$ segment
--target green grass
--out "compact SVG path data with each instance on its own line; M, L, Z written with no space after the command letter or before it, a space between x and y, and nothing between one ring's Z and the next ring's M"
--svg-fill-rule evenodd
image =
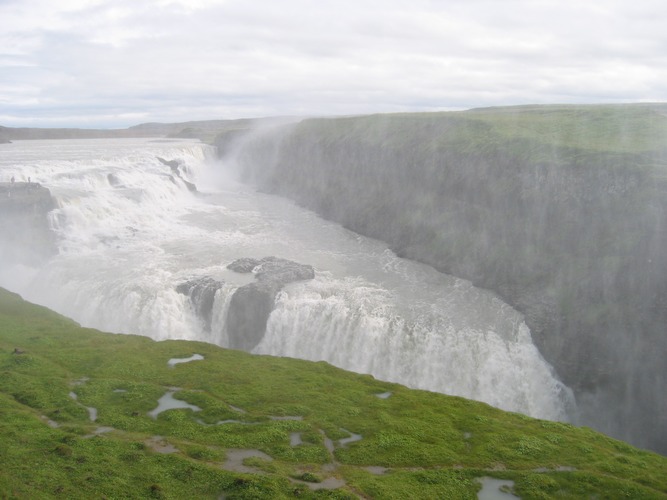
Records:
M414 390L338 369L324 363L251 355L201 343L181 341L157 342L138 336L108 334L85 328L44 308L23 302L17 295L0 290L0 498L217 498L224 493L227 498L476 498L476 477L491 476L515 480L515 492L525 498L667 498L667 459L584 428L533 419L460 398ZM170 387L181 388L174 396L200 407L202 411L170 410L153 419L147 414ZM258 449L273 459L249 458L244 462L254 473L234 472L223 468L229 449ZM325 436L335 442L350 435L345 430L363 435L361 440L335 449L333 458L325 446ZM334 476L346 482L336 490L310 490L308 485L318 485ZM206 359L170 367L166 363L172 357L188 357L196 352ZM158 453L150 441L156 436L179 451L170 454ZM290 446L290 433L299 432L304 444ZM374 475L365 466L388 467L386 474ZM91 422L85 406L98 410L97 422ZM100 425L114 428L108 433L92 435ZM385 400L375 395L389 391L393 394ZM220 420L240 421L215 426ZM302 419L272 419L291 416Z

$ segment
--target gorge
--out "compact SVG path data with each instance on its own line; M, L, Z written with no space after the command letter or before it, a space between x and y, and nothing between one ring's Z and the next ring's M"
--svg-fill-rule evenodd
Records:
M390 115L308 120L289 126L247 135L242 144L232 148L220 137L221 152L233 156L243 177L263 190L285 196L356 232L386 241L395 252L490 289L524 314L537 347L576 394L582 422L640 445L667 451L665 428L667 377L665 326L667 322L667 234L665 216L667 212L667 108L663 105L622 105L618 106L544 106L484 109L458 113Z
M667 450L664 420L667 291L665 245L667 130L665 109L657 104L624 106L547 106L474 110L466 112L309 119L287 124L239 123L220 132L216 141L221 165L206 146L176 143L143 143L130 154L114 151L114 161L86 160L84 173L63 165L20 170L50 187L59 205L49 216L58 236L59 254L46 268L28 266L20 280L4 263L3 283L89 326L159 338L191 338L231 346L229 322L234 321L236 292L256 288L261 278L226 268L240 258L256 259L255 274L261 273L260 260L274 257L314 268L314 279L290 283L272 296L264 331L252 345L234 344L259 353L311 358L325 349L332 364L418 387L480 399L503 408L555 419L566 418L663 453ZM353 232L327 223L269 193L288 198ZM228 180L232 173L261 193ZM574 412L567 386L575 392L578 413ZM387 243L393 252L377 241L362 239L355 232ZM51 283L57 294L36 284ZM539 354L556 369L557 378ZM178 164L178 177L169 173Z

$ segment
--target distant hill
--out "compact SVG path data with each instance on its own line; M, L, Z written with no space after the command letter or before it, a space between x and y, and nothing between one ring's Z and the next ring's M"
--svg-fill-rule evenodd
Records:
M259 125L284 122L290 118L278 117L262 118L247 119L191 121L179 123L145 123L122 129L92 129L70 128L15 128L0 126L0 143L16 140L62 139L128 138L159 137L186 138L196 138L206 142L211 142L217 135L230 130L246 130Z

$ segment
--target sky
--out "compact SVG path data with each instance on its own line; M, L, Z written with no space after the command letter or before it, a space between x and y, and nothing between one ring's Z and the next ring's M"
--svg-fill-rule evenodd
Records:
M311 0L0 0L0 126L22 127L122 128L140 123L275 116L325 116L394 112L458 110L479 107L525 104L653 102L667 102L667 1L658 0L341 0L327 2Z

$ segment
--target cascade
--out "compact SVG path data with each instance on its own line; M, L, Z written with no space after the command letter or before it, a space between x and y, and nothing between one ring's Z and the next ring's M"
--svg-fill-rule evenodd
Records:
M360 236L277 197L261 194L227 177L212 148L194 141L113 140L32 141L12 144L0 162L0 175L28 176L49 188L58 203L49 221L57 236L58 254L41 265L17 267L5 262L0 270L0 284L91 327L118 333L137 333L159 340L174 338L206 341L226 347L242 346L256 353L327 361L337 366L414 387L474 398L508 410L548 419L567 420L575 414L572 392L560 382L534 346L522 316L491 293L471 286L470 282L436 272L433 268L397 257L380 242ZM269 290L266 323L251 344L238 344L238 310L247 302L242 291ZM227 267L241 258L257 265L242 272Z

